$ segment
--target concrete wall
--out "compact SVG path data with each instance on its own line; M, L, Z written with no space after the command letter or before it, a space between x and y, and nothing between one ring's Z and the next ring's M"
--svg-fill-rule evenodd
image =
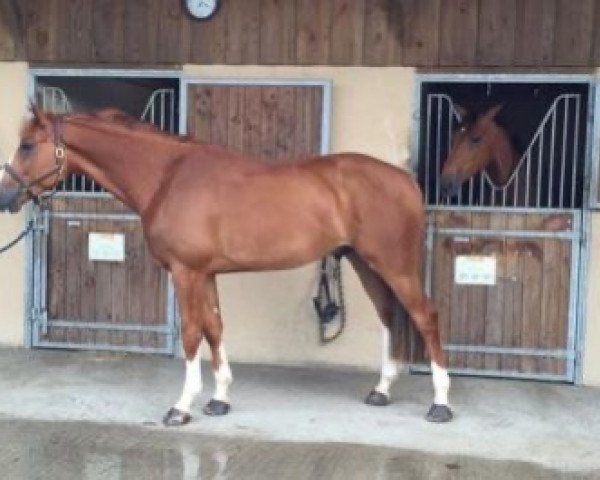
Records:
M10 251L0 255L0 344L17 345L23 345L23 325L25 298L25 243L22 242ZM18 131L26 110L27 100L27 64L14 62L0 63L0 164L8 161L15 149L18 142ZM25 214L13 215L2 213L0 217L0 245L4 245L13 238L24 228L25 220Z
M344 335L331 345L319 346L317 322L312 305L318 270L316 265L283 272L233 274L217 278L225 329L225 341L231 358L239 361L293 364L329 363L371 368L379 365L380 351L380 326L375 312L349 265L344 261L343 277L347 307L348 324ZM186 66L185 72L199 77L290 78L330 79L333 83L331 134L331 151L356 151L370 154L389 162L400 165L408 156L408 144L413 91L414 71L408 68L367 68Z
M598 293L600 286L600 212L596 213L592 213L591 230L591 237L589 243L589 254L587 284L587 293L586 314L584 330L583 384L600 386L600 297ZM582 294L586 297L586 291ZM585 257L582 262L585 263Z

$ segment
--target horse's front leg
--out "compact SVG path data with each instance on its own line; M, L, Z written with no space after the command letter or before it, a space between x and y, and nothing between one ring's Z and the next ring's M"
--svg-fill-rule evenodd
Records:
M174 285L180 309L182 341L186 362L186 370L185 381L181 395L178 401L167 413L163 419L163 423L168 426L184 425L191 420L191 406L195 398L200 392L202 387L200 365L200 346L204 324L210 309L207 288L207 278L204 273L181 267L172 270Z

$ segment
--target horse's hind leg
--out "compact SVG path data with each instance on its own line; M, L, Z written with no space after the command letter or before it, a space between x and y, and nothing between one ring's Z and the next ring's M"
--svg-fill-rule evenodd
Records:
M426 416L427 420L434 422L446 422L452 419L452 413L448 405L448 393L450 385L450 380L445 365L445 357L441 345L438 322L437 312L424 293L421 284L421 280L417 274L412 276L402 276L388 277L389 282L399 300L404 306L413 320L425 344L430 357L434 390L434 402Z
M208 283L209 303L211 311L204 325L203 331L211 349L213 370L215 382L215 392L212 398L204 408L203 412L207 415L215 416L224 415L228 413L230 409L230 402L228 394L228 389L233 380L232 374L224 347L222 341L222 333L223 329L221 317L215 278L211 276Z
M393 326L395 297L392 291L376 272L374 272L356 252L351 252L347 257L360 279L382 322L382 357L380 381L365 399L365 403L375 406L381 406L388 405L390 400L390 387L398 375L400 364L394 357L390 331Z

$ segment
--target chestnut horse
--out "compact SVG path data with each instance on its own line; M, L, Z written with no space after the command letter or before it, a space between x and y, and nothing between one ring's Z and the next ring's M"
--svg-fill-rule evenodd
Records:
M349 153L315 157L291 166L271 166L221 148L160 132L151 125L140 123L111 108L90 114L54 115L32 108L33 117L22 126L19 148L0 179L0 209L15 212L26 202L53 188L70 173L86 174L140 215L148 247L155 259L171 273L181 314L182 341L186 364L186 377L181 397L162 419L167 426L189 423L192 402L201 389L199 346L204 337L210 346L216 386L214 395L203 411L210 416L229 412L228 388L233 379L222 340L222 325L215 282L216 273L285 269L312 262L343 246L385 326L384 345L385 351L380 382L367 398L368 404L388 404L390 383L397 377L398 366L389 332L394 320L394 297L404 306L422 336L430 356L435 397L426 419L437 422L449 421L452 416L447 396L450 383L440 342L436 311L423 292L421 277L425 218L421 192L411 177L399 169L365 155Z
M463 107L456 107L462 118L460 127L453 137L450 151L443 165L440 180L441 194L446 197L456 196L460 191L462 184L478 173L485 171L493 194L500 190L506 190L509 198L515 196L511 202L518 206L522 206L525 201L524 196L526 190L524 185L516 185L513 174L519 165L520 156L514 147L506 131L495 122L495 118L501 109L503 105L496 105L483 114L476 117L471 116ZM517 181L526 180L525 175L519 175ZM531 195L532 201L535 196Z

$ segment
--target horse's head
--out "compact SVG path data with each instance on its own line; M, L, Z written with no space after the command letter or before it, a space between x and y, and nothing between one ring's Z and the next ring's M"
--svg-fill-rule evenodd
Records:
M476 117L469 116L466 111L461 108L462 121L459 129L454 135L449 153L441 171L441 191L442 195L450 197L458 194L463 183L474 175L488 168L493 160L498 160L498 140L504 141L508 138L505 132L496 123L494 119L503 106L496 105L483 114ZM499 179L501 183L503 179Z
M39 195L46 191L53 189L63 179L65 172L65 148L62 142L59 117L43 112L33 106L31 106L32 118L26 121L21 129L19 146L11 162L3 166L0 179L0 211L18 212L25 203L30 200L37 202Z

